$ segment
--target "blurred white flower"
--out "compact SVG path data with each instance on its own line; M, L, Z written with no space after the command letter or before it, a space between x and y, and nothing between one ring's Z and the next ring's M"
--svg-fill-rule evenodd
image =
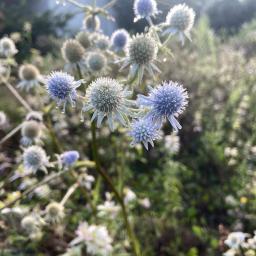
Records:
M138 201L141 206L147 209L151 207L151 204L149 198L145 198L141 199Z
M98 214L96 214L100 217L106 217L111 219L115 219L120 210L120 207L116 205L114 201L111 200L111 197L109 197L109 193L106 193L106 196L107 200L102 204L97 206Z
M247 237L249 237L249 234L241 232L234 232L230 233L225 241L224 241L226 245L232 249L239 249L240 247Z
M124 187L124 203L127 204L132 202L136 200L137 196L136 195L131 189L126 187L125 189Z
M165 136L164 139L164 145L167 150L169 150L170 153L177 153L179 151L180 147L180 140L178 134L174 132L173 134Z

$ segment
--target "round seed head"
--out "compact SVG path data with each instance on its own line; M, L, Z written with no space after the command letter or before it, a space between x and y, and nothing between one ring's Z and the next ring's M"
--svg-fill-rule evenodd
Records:
M46 220L50 223L55 224L60 223L62 219L63 219L65 215L64 212L64 208L62 204L55 202L53 202L48 205L47 204L46 211Z
M98 31L100 28L100 20L97 16L93 15L90 15L86 17L85 18L83 22L83 25L84 29L90 32Z
M80 155L79 156L79 152L75 151L75 150L71 151L67 151L61 154L60 157L61 163L66 166L71 166L78 160Z
M38 137L39 137L41 129L40 124L37 122L32 120L30 121L25 121L22 126L22 131L21 129L22 136L23 136L32 140L33 140Z
M157 51L157 47L156 43L153 39L148 36L143 35L139 35L139 36L133 38L130 42L128 46L128 54L130 58L132 63L140 65L147 64L148 64L153 61L156 57Z
M0 55L4 57L11 57L17 53L18 52L14 43L10 38L6 37L5 37L0 40Z
M24 217L21 222L21 227L29 234L36 233L38 231L39 227L38 222L35 217L29 215L25 217Z
M86 31L82 31L80 32L76 35L76 39L85 49L89 48L91 44L90 40L89 35Z
M179 5L174 6L169 12L167 15L166 20L167 25L171 26L173 28L178 30L179 31L190 31L193 26L195 17L195 13L191 7L190 9L187 5L183 4L179 4Z
M87 65L90 71L95 72L95 71L98 72L102 71L106 66L106 59L104 55L98 52L93 52L95 53L90 53L87 58Z
M19 76L21 80L28 80L26 81L36 80L40 74L39 70L34 65L30 64L24 64L26 65L22 65L19 70Z
M110 45L110 41L108 37L103 35L99 35L101 36L97 36L99 37L97 38L95 44L96 42L96 47L102 50L104 50L108 49Z
M155 15L157 12L157 5L155 0L135 0L134 3L134 8L135 16L145 18L145 17L149 17Z
M83 58L85 53L85 51L83 47L78 41L73 39L68 39L63 45L61 50L62 52L63 58L64 58L66 62L72 63L76 63L80 62Z

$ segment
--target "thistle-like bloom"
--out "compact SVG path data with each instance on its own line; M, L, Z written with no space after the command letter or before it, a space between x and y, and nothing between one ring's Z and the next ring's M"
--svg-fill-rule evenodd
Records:
M188 100L188 94L181 84L180 86L177 82L168 81L170 82L164 82L160 85L155 88L151 88L150 91L149 96L139 95L138 96L137 102L140 106L144 106L149 108L149 112L147 113L146 118L150 118L153 122L161 126L162 122L168 119L170 123L176 131L182 128L176 118L183 112L186 107L188 103L187 98Z
M111 130L114 130L114 120L118 120L121 124L126 125L128 121L128 116L132 114L129 108L132 103L132 100L127 99L131 94L131 92L126 90L117 80L106 77L104 77L96 80L91 83L87 89L86 94L86 102L83 107L82 111L86 111L93 110L94 112L92 116L91 121L97 118L97 127L100 127L104 117L107 117L108 123Z
M95 40L95 43L96 47L103 51L107 50L110 46L110 41L109 37L106 36L102 34L101 34L97 36Z
M61 154L59 158L59 163L62 165L60 166L69 167L75 164L75 163L79 158L80 156L78 151L72 150L74 151L67 151Z
M48 158L45 151L40 147L38 146L31 146L25 150L23 154L23 162L25 170L29 172L31 171L35 173L35 172L39 170L43 170L46 174L47 172L47 171L46 167L50 166Z
M136 120L131 124L131 128L129 132L129 134L132 138L131 146L134 146L139 143L143 143L143 144L148 151L148 143L150 143L154 148L154 143L153 141L160 138L160 130L159 132L160 126L154 123L149 119L141 118L143 119Z
M99 31L100 29L100 18L99 20L98 16L92 15L88 15L88 16L84 18L83 23L83 27L86 31L91 32Z
M193 9L188 7L186 4L178 4L180 5L176 5L172 8L170 10L167 15L165 24L162 25L166 27L168 27L164 30L163 35L168 34L174 34L178 33L183 46L184 42L186 36L189 40L191 40L190 36L190 32L193 26L195 17L195 13Z
M85 49L83 47L77 40L73 39L68 39L63 45L61 50L63 58L68 63L65 65L65 69L68 71L75 71L77 68L78 65L80 69L84 69L85 65L84 57L85 53Z
M113 249L111 243L112 245L112 239L109 234L108 231L105 226L95 225L91 225L89 226L87 222L85 222L80 224L76 232L77 236L72 242L71 240L71 245L75 245L80 243L82 242L86 244L86 248L87 252L88 253L92 255L97 255L106 256L111 255Z
M60 223L63 219L65 215L64 210L64 208L62 204L55 202L51 202L53 203L48 204L46 208L46 216L45 218L48 223L52 224L56 224Z
M114 31L111 37L111 43L113 48L118 51L124 50L127 44L129 39L129 36L128 32L124 29L119 29L115 31Z
M15 44L14 43L10 38L6 37L5 37L0 40L0 56L7 58L14 56L18 51L16 48Z
M27 146L28 146L35 142L37 143L40 142L41 130L41 124L36 121L31 120L29 121L25 121L22 125L21 133L22 135L21 141L22 145Z
M56 71L58 72L53 72L47 77L46 82L46 86L48 93L52 99L56 101L58 106L64 105L63 106L63 113L65 113L66 103L68 102L72 103L71 104L74 108L77 97L77 94L76 89L80 86L83 81L84 80L75 81L73 76L61 71Z
M45 224L42 218L39 216L35 214L31 214L24 217L21 221L21 226L25 231L29 237L29 238L33 240L36 239L40 239L42 235L41 231L41 227Z
M155 0L135 0L134 3L134 7L133 5L135 15L134 22L138 21L139 19L146 18L151 24L150 18L151 20L151 16L154 17L159 13L157 9L157 4Z
M102 53L98 52L90 52L87 57L86 60L86 64L89 71L89 72L93 74L93 75L98 74L98 75L104 73L104 72L106 69L107 61L105 57Z
M27 91L38 86L39 86L40 82L43 82L43 79L38 69L34 65L28 64L24 64L26 65L22 65L19 70L19 78L22 80L18 83L17 88L25 89Z
M141 34L143 35L137 35L130 40L128 45L126 49L126 58L124 59L124 63L122 67L121 66L121 70L129 65L132 65L131 70L131 75L138 74L138 78L140 84L141 82L144 74L144 70L146 69L150 75L154 77L154 71L161 72L154 63L154 60L155 62L157 56L158 48L157 44L153 38L148 35L147 35Z
M79 32L76 36L76 39L84 48L85 49L89 48L91 45L90 35L89 33L85 31L83 31Z

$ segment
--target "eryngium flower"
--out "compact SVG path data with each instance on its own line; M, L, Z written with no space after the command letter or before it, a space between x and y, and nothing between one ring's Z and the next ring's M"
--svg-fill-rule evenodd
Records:
M106 256L111 255L113 249L111 243L112 245L112 239L109 234L105 226L95 225L91 225L89 226L87 222L85 222L80 224L76 232L77 237L73 240L72 239L71 244L72 246L78 244L82 242L86 244L86 248L87 252L88 253L92 255L99 255Z
M31 146L24 151L23 156L23 160L24 168L28 171L30 172L31 171L35 173L38 169L42 170L47 173L47 171L46 167L50 166L49 165L48 157L47 156L45 152L41 147L37 146L33 145L35 146Z
M142 106L148 107L149 111L146 116L146 118L150 118L155 124L161 125L163 121L167 118L175 130L181 129L181 125L179 123L176 118L183 112L186 107L188 103L187 98L188 100L188 94L181 84L180 86L177 82L168 81L170 82L164 82L160 85L155 88L151 88L149 95L147 97L143 95L138 95L137 103Z
M109 37L106 36L102 34L100 34L100 35L96 37L95 42L96 47L103 51L108 49L110 46L110 41Z
M22 125L21 133L22 135L21 143L25 146L29 146L30 145L34 142L38 142L40 141L41 129L41 124L36 121L31 120L29 121L25 121Z
M129 39L129 35L127 31L124 29L119 29L115 31L114 31L111 37L111 41L113 48L119 51L124 49L125 48L127 44Z
M193 26L195 17L195 12L185 4L179 4L170 9L169 13L167 14L166 21L164 25L165 26L167 27L164 32L163 34L173 34L178 33L182 44L184 44L184 36L185 36L190 40L191 40L190 36L190 32Z
M100 127L103 120L105 116L107 117L109 126L111 130L114 130L114 126L113 121L116 120L120 122L121 124L126 125L128 121L128 116L132 114L129 108L132 101L126 98L131 95L131 92L126 90L117 80L106 77L104 77L96 80L91 83L87 89L86 94L86 102L82 110L85 111L93 110L94 112L91 121L93 121L97 116L97 127Z
M88 15L90 16L85 17L83 21L83 27L86 31L91 32L99 31L100 29L100 20L97 16L93 15Z
M91 42L89 36L90 36L89 33L86 32L86 31L83 31L79 32L76 36L76 40L86 49L90 47L91 46Z
M39 216L35 214L31 214L24 217L21 221L21 226L25 231L31 240L32 239L40 239L42 235L41 230L42 225L44 225L44 223L43 219Z
M63 45L61 50L63 58L67 63L65 67L66 70L75 71L73 70L77 68L78 65L81 69L84 68L84 58L85 50L83 47L77 40L73 39L68 39Z
M90 53L89 53L86 59L86 61L87 67L92 74L98 73L102 73L105 69L106 67L107 61L104 55L99 52L92 52Z
M78 151L67 151L63 153L60 156L60 161L61 165L65 165L63 166L69 167L73 165L79 158L79 156L80 156Z
M19 77L21 80L22 81L18 83L17 88L25 89L27 91L38 86L40 82L43 82L43 80L38 69L34 65L28 64L24 64L26 65L22 65L19 69Z
M126 58L124 59L124 63L122 67L120 68L122 69L129 65L132 65L132 69L131 69L133 74L137 74L138 72L138 77L139 83L140 83L143 77L145 68L149 73L150 75L154 76L154 71L160 72L160 71L154 63L155 59L156 60L158 48L157 44L154 39L147 35L141 34L143 35L137 35L130 40L127 48L126 49Z
M134 22L135 20L135 22L139 20L140 19L145 18L148 20L150 20L151 15L152 16L154 17L158 12L157 8L157 4L155 0L135 0L134 3L134 7L133 5L135 16Z
M72 103L71 104L74 108L77 97L76 87L77 88L81 85L82 81L83 80L76 81L75 82L74 77L66 73L61 71L56 71L58 72L53 72L47 77L46 82L46 87L51 98L55 100L56 101L58 106L62 105L63 103L63 114L65 111L66 103L68 102Z
M0 56L8 58L13 56L19 51L16 48L16 47L14 43L10 38L6 37L5 37L0 40Z
M53 203L48 204L46 208L46 214L45 218L48 223L52 224L56 224L60 223L63 219L65 215L64 210L64 208L62 204L55 202L51 202Z
M159 125L154 123L149 119L141 118L143 119L135 120L131 125L131 129L129 132L129 134L132 138L131 146L133 146L139 143L143 143L143 144L148 151L148 144L149 142L152 146L153 147L154 146L154 142L153 141L160 138L160 133L159 131L160 127Z

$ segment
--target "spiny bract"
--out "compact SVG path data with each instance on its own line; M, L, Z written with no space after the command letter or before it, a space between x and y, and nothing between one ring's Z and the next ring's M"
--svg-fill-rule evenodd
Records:
M181 129L181 125L179 123L176 119L180 113L182 113L187 105L188 101L187 102L188 96L187 91L183 87L176 82L168 81L170 82L164 82L160 85L155 88L150 90L149 96L139 95L138 96L137 102L140 106L144 106L149 108L149 112L147 113L146 118L150 118L154 122L161 125L163 121L167 118L175 130Z
M108 77L104 77L96 80L91 83L88 88L86 92L86 102L83 108L83 111L93 110L94 112L92 118L92 122L97 116L97 125L99 128L105 116L107 117L109 126L111 130L114 130L114 126L113 123L115 119L124 125L128 124L127 123L127 116L131 114L129 107L131 105L131 101L126 98L131 95L131 92L126 90L117 80Z

